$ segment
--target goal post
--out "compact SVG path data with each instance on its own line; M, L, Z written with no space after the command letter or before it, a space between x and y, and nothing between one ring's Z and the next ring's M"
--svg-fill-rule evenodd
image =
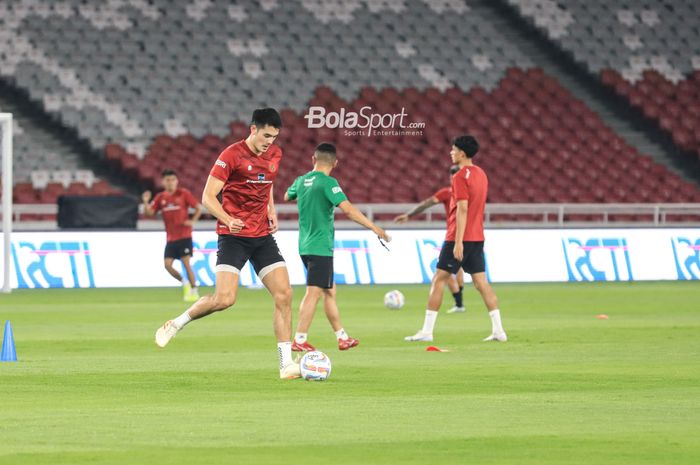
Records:
M13 180L12 165L13 149L12 147L13 121L11 113L0 113L0 130L2 142L0 148L2 155L2 215L3 245L3 275L2 292L7 293L11 293L11 250L12 210L12 202Z

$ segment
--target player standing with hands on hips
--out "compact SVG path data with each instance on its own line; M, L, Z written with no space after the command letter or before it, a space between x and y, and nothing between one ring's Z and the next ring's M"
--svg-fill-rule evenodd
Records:
M405 341L432 341L434 326L442 300L444 287L448 279L460 266L471 275L474 286L481 295L489 313L492 325L492 333L483 341L507 341L507 336L502 326L497 297L487 280L485 270L483 217L488 188L488 180L484 171L471 161L480 149L475 137L464 135L454 139L450 153L452 161L461 168L452 178L452 198L446 238L441 250L435 274L433 278L425 316L423 328L414 335L406 337Z
M145 191L142 195L145 216L152 216L160 211L165 225L167 239L164 255L164 266L170 275L182 283L183 287L183 300L193 302L199 299L195 276L190 264L190 259L193 252L192 227L201 215L201 206L189 190L178 187L178 179L176 173L171 169L164 169L162 173L162 184L165 190L159 193L152 199L151 191ZM187 273L187 278L183 278L179 272L173 267L173 263L177 258L181 261ZM190 218L188 210L190 207L195 209L194 214Z
M274 303L273 324L277 345L280 379L300 378L300 365L292 360L291 345L291 314L292 292L286 265L272 234L277 231L278 224L273 195L273 182L278 172L282 153L281 149L273 144L282 126L281 117L275 109L265 108L254 110L248 137L226 148L219 156L211 170L203 194L202 203L217 220L218 246L216 268L216 286L214 294L202 297L180 316L167 322L156 331L155 339L158 346L163 347L189 322L228 308L236 302L240 271L249 259L260 279L271 295Z

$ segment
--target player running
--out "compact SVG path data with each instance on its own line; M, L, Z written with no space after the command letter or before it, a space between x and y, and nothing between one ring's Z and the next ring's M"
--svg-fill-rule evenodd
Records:
M161 211L165 226L167 241L164 253L164 265L169 274L183 284L183 300L193 302L199 299L195 276L190 264L193 249L192 234L192 227L201 215L201 206L189 190L178 187L178 179L175 171L166 168L162 173L162 184L165 191L159 192L152 200L152 193L148 191L143 192L142 197L145 215L152 216ZM187 278L183 278L181 274L173 267L173 263L177 258L181 261L187 273ZM188 208L195 208L194 214L190 218Z
M408 212L394 218L394 222L399 223L406 223L411 217L419 214L433 206L439 203L443 204L445 210L446 222L449 218L451 195L451 186L441 188L431 196L425 199ZM463 297L464 277L462 268L459 268L455 275L451 275L447 283L456 304L446 312L449 314L466 312L463 303ZM460 169L457 165L450 166L450 178Z
M273 144L282 126L280 115L274 108L263 108L254 111L248 137L226 148L219 156L211 170L203 192L203 204L211 214L217 218L218 246L216 268L216 288L214 294L202 297L180 316L167 322L157 330L155 337L157 346L163 347L189 322L234 305L238 288L240 271L249 259L261 281L271 294L274 303L273 324L279 358L279 372L282 379L300 378L299 364L292 360L291 347L291 313L292 291L285 262L272 235L277 230L278 225L273 196L273 182L278 172L282 153L281 149ZM223 203L217 198L221 195Z
M474 285L481 295L491 318L492 332L484 341L507 341L507 336L502 326L497 297L486 278L485 270L483 217L488 188L488 180L484 171L471 161L480 149L475 137L467 135L455 138L450 154L453 161L461 169L452 177L452 197L446 239L442 247L435 274L433 278L425 316L423 328L414 335L406 337L405 341L432 341L434 326L442 300L444 287L450 275L460 267L470 274Z
M334 239L334 210L337 205L350 219L371 230L381 239L388 242L390 238L384 230L376 225L350 203L335 178L329 175L338 164L335 146L329 143L321 143L316 148L312 158L313 170L297 178L285 194L285 200L297 200L299 213L299 252L307 272L307 289L300 305L298 326L292 346L293 351L312 351L316 349L307 340L308 331L312 322L319 299L323 295L325 313L335 333L340 350L347 350L358 345L360 340L350 337L345 331L341 322L336 300L333 265Z

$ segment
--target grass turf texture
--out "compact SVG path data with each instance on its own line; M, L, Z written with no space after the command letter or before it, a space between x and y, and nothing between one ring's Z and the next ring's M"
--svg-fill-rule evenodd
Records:
M445 315L452 301L448 294L437 322L435 345L450 349L449 353L425 352L425 343L405 343L402 338L421 327L428 286L402 286L408 305L397 312L383 308L382 299L389 286L339 287L338 297L344 322L350 334L361 339L360 347L340 353L320 307L310 333L310 341L329 354L334 366L330 380L321 383L278 380L276 347L271 328L271 305L266 291L242 289L236 308L191 324L164 350L153 345L153 333L162 322L184 310L179 289L75 290L24 290L0 296L0 318L12 320L19 362L0 364L0 464L166 464L261 463L310 464L347 463L458 464L693 464L700 463L700 341L700 285L679 283L496 285L510 342L503 344L480 342L490 331L490 322L473 288L465 288L467 314ZM303 290L295 288L295 315ZM610 315L610 320L595 319L600 312Z

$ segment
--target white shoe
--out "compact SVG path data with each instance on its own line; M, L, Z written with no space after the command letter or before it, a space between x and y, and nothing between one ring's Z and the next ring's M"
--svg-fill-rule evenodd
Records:
M169 342L177 333L180 329L174 324L173 320L169 320L161 327L157 330L155 336L155 340L156 344L160 347L165 347Z
M421 330L414 335L405 337L404 339L405 341L414 342L416 341L421 342L429 342L433 341L433 337L432 334L423 333Z
M500 332L492 333L492 334L484 339L483 340L484 342L493 341L505 342L507 341L507 337L506 332L502 331Z
M300 366L298 362L294 362L289 364L280 370L280 379L294 379L302 377L300 371Z
M466 312L465 307L463 306L461 307L455 306L453 307L446 312L449 314L458 313L462 313Z

